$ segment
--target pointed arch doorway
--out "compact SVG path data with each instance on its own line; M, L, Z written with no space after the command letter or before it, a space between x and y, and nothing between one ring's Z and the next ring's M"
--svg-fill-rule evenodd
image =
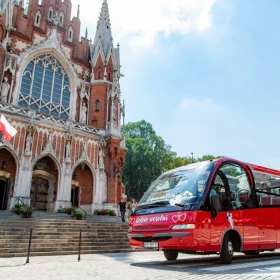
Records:
M36 173L38 174L33 174L31 188L30 196L31 200L31 204L35 209L40 210L47 210L48 197L49 181L42 177L46 174L40 174Z
M71 193L71 202L72 206L79 207L80 205L80 194L81 188L80 190L79 182L75 181L72 180Z
M54 162L50 157L46 156L47 157L42 158L35 164L34 169L32 175L32 181L31 185L30 194L31 205L37 210L41 210L50 212L54 212L54 203L56 195L56 191L57 183L56 185L58 175L58 171Z

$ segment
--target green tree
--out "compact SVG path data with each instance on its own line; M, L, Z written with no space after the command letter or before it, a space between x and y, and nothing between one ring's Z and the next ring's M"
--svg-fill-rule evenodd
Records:
M159 136L155 132L151 124L143 120L141 121L127 124L126 126L122 128L122 132L125 134L127 151L126 156L125 164L123 168L123 181L126 188L126 192L129 199L134 198L139 200L150 185L158 176L169 169L170 169L170 164L176 157L176 153L171 151L171 147L165 143L165 141Z

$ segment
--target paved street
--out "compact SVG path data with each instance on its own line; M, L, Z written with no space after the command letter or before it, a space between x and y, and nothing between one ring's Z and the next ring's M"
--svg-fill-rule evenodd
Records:
M10 280L10 279L33 280L58 279L62 280L81 279L85 280L90 279L103 280L114 279L118 280L131 279L143 280L158 279L164 280L171 279L228 279L244 279L248 280L253 279L280 279L280 252L276 253L262 254L262 257L248 257L241 254L236 257L231 265L221 265L217 256L201 256L179 255L178 261L165 261L162 252L139 252L137 253L107 254L97 255L81 255L81 261L77 262L77 256L35 257L30 258L30 264L25 264L27 258L0 258L0 271L1 279Z

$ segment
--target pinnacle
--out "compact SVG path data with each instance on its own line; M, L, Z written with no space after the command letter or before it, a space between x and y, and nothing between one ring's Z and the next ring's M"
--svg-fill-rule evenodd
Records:
M101 40L105 53L106 53L112 43L111 25L110 20L108 5L107 0L104 0L102 6L99 18L97 25L97 29L95 37L94 44L95 46L98 42L98 40Z

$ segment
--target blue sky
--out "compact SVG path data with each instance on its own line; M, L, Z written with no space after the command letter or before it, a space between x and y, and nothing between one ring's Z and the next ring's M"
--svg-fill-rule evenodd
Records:
M108 0L114 44L120 43L122 71L125 77L121 79L122 98L126 101L126 122L132 122L144 119L152 124L157 134L163 138L179 156L190 156L192 151L196 158L207 154L229 156L243 161L280 169L280 151L278 141L280 135L278 125L280 118L278 113L280 105L280 40L279 36L280 18L280 2L275 0L154 0ZM103 0L96 0L91 4L86 4L87 0L72 0L74 13L77 8L77 3L81 4L82 35L88 26L90 37L94 38L98 18Z

